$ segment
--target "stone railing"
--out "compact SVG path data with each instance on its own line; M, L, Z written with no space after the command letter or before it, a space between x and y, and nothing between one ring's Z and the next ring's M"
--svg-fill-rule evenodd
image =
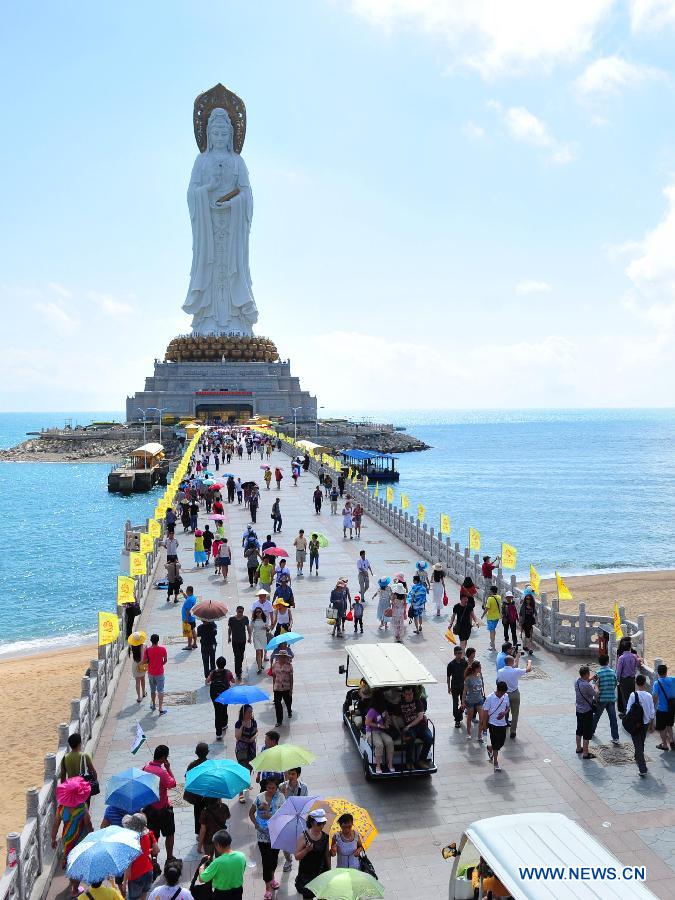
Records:
M56 788L62 758L69 748L67 743L70 733L80 733L84 748L90 755L95 753L122 671L126 647L124 612L119 616L120 633L114 643L98 647L98 658L92 659L82 680L80 696L71 701L69 721L58 725L58 744L55 752L46 754L44 761L44 777L42 787L29 789L26 793L26 823L21 832L12 832L7 835L7 867L0 878L0 900L41 900L45 895L59 859L58 852L51 847L51 832L56 813ZM148 555L147 574L135 578L135 598L143 609L153 582L160 553L161 538L153 541L153 550ZM128 547L127 533L148 529L144 526L132 526L130 522L126 522L123 547ZM121 568L128 567L128 552L123 549Z
M414 550L420 559L441 564L449 577L459 585L466 576L470 576L482 597L489 587L481 573L481 557L438 533L434 529L396 506L373 496L373 492L358 481L349 481L344 492L361 503L367 515ZM571 608L568 602L548 598L545 592L535 599L537 610L537 624L534 630L534 638L544 647L558 653L588 658L591 653L598 653L602 641L606 641L611 662L616 658L616 641L612 617L587 613L585 602L578 602L578 608ZM636 622L626 620L624 607L620 606L619 611L624 635L631 637L633 646L640 656L644 657L644 616L638 616ZM495 584L501 596L508 590L512 591L518 605L524 594L517 586L515 575L506 576L500 568L496 571L490 584ZM298 455L293 445L282 439L283 450L291 456ZM319 462L313 457L310 461L310 471L317 475ZM644 672L652 678L654 672L645 666ZM660 661L655 659L654 671Z

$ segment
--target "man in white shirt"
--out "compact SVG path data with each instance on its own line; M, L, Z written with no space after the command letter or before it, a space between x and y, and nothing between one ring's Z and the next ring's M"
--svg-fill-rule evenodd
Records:
M497 673L497 681L501 681L506 682L511 713L511 727L510 738L515 740L519 716L520 704L519 679L532 671L532 661L528 660L525 668L519 668L516 664L521 654L514 656L506 655L504 668L499 669Z
M286 559L279 559L279 563L275 568L276 585L278 586L284 576L288 578L288 583L291 584L291 576L290 569L288 568Z
M648 773L644 753L645 740L648 730L652 730L655 716L655 709L652 695L646 690L646 679L644 675L638 674L635 679L636 690L632 692L626 706L625 714L627 715L636 702L636 697L642 709L642 725L631 736L634 746L636 763L641 777L645 777Z
M178 551L179 545L172 532L166 538L163 543L164 548L166 549L167 559L170 562L178 559Z
M365 550L361 550L357 562L357 569L360 592L363 597L368 590L370 584L369 579L369 575L374 575L369 560L367 559Z
M502 771L498 761L498 754L504 745L507 727L506 723L509 709L509 696L507 692L507 684L499 679L496 686L496 690L486 698L481 709L480 734L487 729L489 733L489 742L487 748L488 757L493 764L495 773Z

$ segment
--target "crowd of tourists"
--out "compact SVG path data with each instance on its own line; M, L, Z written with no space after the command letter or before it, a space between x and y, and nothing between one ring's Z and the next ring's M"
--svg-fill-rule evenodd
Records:
M165 539L166 603L178 606L186 651L200 650L204 678L213 707L215 738L222 743L229 729L228 705L217 701L224 691L248 681L247 649L257 676L270 676L277 724L261 735L252 704L242 704L233 725L236 762L252 773L252 762L258 753L278 746L293 715L294 649L282 637L292 631L303 578L318 574L325 539L319 530L299 529L293 538L293 563L277 544L283 528L281 501L285 467L275 461L282 442L260 434L230 428L212 430L200 442L187 476L176 494L175 506L167 511ZM327 623L333 638L360 640L367 615L372 628L399 643L422 638L428 621L449 614L447 682L455 728L483 751L495 774L501 772L504 747L517 738L521 709L520 681L532 675L537 608L533 589L526 587L518 605L511 590L501 596L492 576L500 560L484 556L481 591L469 576L457 588L441 564L418 560L412 572L376 573L365 549L360 549L354 571L337 579L327 598ZM140 834L142 854L114 884L90 884L88 900L115 900L122 894L134 900L207 900L209 890L215 900L241 899L247 856L234 848L228 828L230 809L222 800L185 794L193 806L195 841L201 860L189 889L181 888L182 864L174 856L175 820L168 793L177 785L166 744L158 744L144 770L159 777L158 801L131 814L108 804L101 825L121 825ZM644 748L647 731L657 728L661 751L674 751L675 680L662 665L650 691L629 638L619 644L617 664L611 668L608 656L600 656L596 672L582 665L574 687L576 710L576 751L584 761L595 757L590 744L603 713L607 712L613 744L619 744L619 719L631 735L640 776L647 775ZM311 809L295 849L283 851L283 872L290 872L297 863L296 888L303 897L315 896L306 884L336 863L339 868L364 868L363 842L350 814L341 815L336 833L326 834L326 809ZM377 775L394 769L391 719L421 747L414 764L421 768L431 765L432 736L426 719L426 693L403 686L394 708L382 695L362 689L364 729L373 751ZM305 773L300 766L285 770L257 772L251 801L251 783L238 794L238 803L250 803L249 818L255 830L266 900L275 896L280 851L273 846L268 823L288 798L309 796ZM126 627L138 705L149 695L150 711L164 717L168 655L156 632L148 639L133 623L141 609L129 606ZM254 598L248 610L242 603L223 619L199 618L195 587L184 582L185 540L194 556L194 570L209 567L226 584L233 568L243 571ZM342 540L360 540L364 507L350 495L346 477L320 467L308 514L321 517L327 499L331 515L342 515ZM61 829L64 856L93 828L86 799L73 808L60 803L52 835L54 843ZM92 758L83 752L79 735L72 735L59 772L62 783L78 778L99 786ZM245 507L250 522L240 535L225 534L226 505ZM262 485L229 472L245 454L248 460L260 459ZM258 533L256 516L274 481L270 534ZM224 630L232 650L233 672L217 652L219 628ZM485 624L489 640L483 660L470 644L472 635ZM294 486L309 468L308 456L291 460L291 481ZM208 761L209 745L200 741L187 772ZM163 871L157 863L162 837L166 861ZM151 890L161 872L165 883ZM280 638L273 649L267 649L272 638ZM413 768L409 757L401 767ZM358 588L352 595L350 577ZM74 896L80 885L71 883Z

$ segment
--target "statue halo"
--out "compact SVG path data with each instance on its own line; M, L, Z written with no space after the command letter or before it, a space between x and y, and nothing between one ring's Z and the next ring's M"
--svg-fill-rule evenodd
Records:
M246 108L242 99L219 83L213 87L197 96L194 103L193 122L195 138L200 151L204 152L207 148L208 139L207 132L208 121L212 111L217 108L222 108L227 112L233 129L233 149L237 154L241 153L245 139L246 129Z

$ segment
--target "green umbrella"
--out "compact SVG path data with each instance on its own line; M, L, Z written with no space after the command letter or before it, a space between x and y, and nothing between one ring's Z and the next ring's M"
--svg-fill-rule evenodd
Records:
M317 900L369 900L384 897L384 889L375 878L357 869L349 868L336 868L323 873L306 884L307 889L313 891Z
M324 534L320 533L316 535L317 537L320 548L324 548L328 547L329 543L327 538Z
M300 746L289 744L280 744L263 751L251 761L251 766L254 771L284 772L290 769L310 764L315 761L316 757L312 752Z

